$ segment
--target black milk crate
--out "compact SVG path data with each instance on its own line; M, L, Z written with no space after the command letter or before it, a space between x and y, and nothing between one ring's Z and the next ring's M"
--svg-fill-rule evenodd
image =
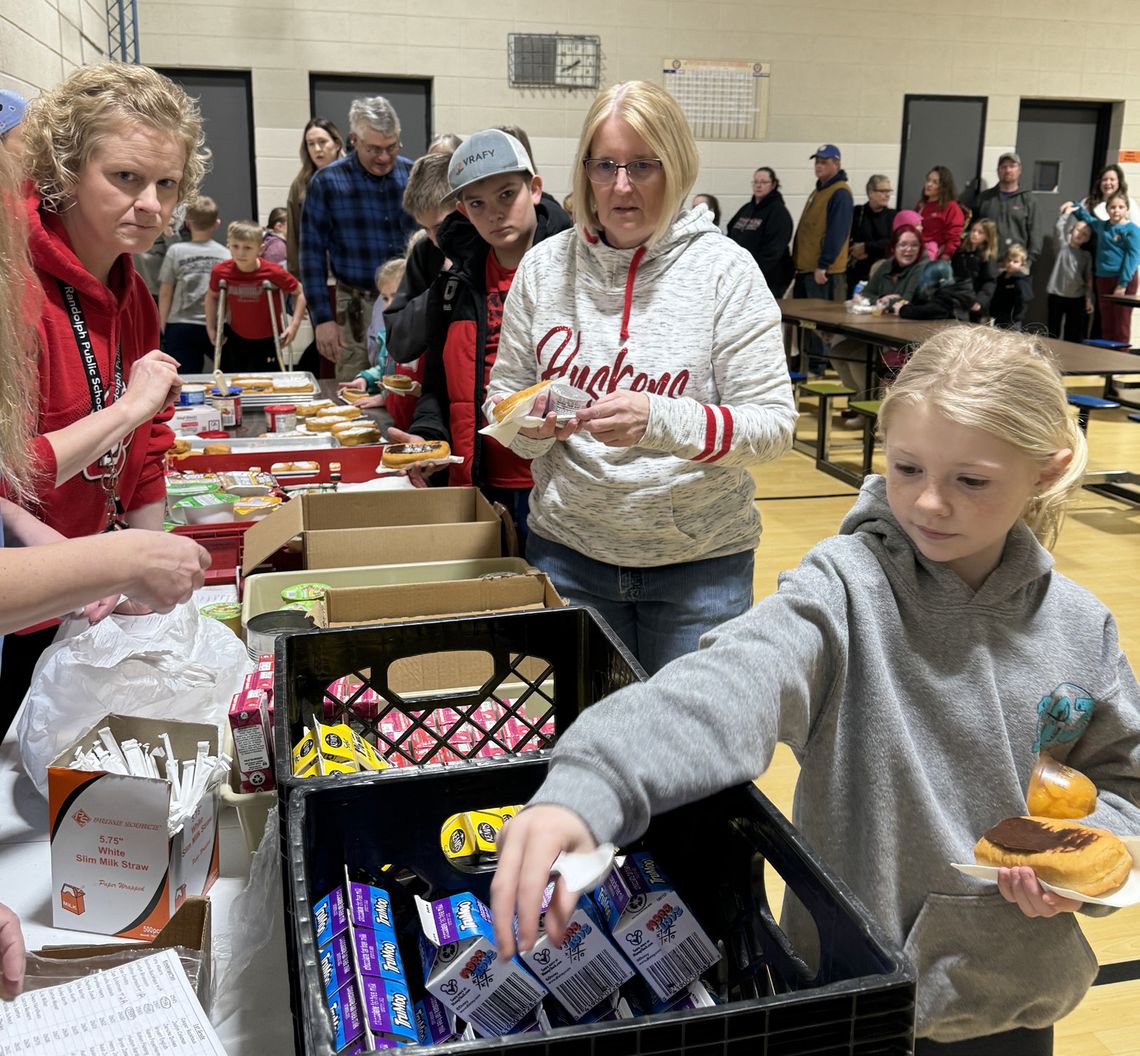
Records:
M511 764L513 757L550 748L555 737L585 708L622 687L645 677L644 671L605 622L591 608L567 607L493 615L396 623L376 627L320 631L277 638L275 654L275 743L283 876L289 873L285 840L286 802L297 789L337 787L347 778L343 775L299 779L292 776L291 752L315 712L331 721L346 720L397 767L352 780L384 782L394 777ZM407 716L409 726L403 736L385 737L380 730L387 716ZM485 700L500 701L503 719L489 722L473 716ZM291 905L285 898L286 951L293 960ZM330 686L349 675L355 679L354 688L330 694ZM376 695L376 706L362 707L366 691ZM496 758L479 755L487 747L507 753ZM521 739L505 735L510 724ZM290 975L291 997L296 982ZM449 753L452 761L438 762Z
M625 850L648 849L725 956L709 977L727 1000L716 1007L618 1022L561 1028L553 1032L448 1044L438 1051L503 1056L627 1056L684 1052L698 1056L899 1056L912 1052L915 985L914 971L900 950L893 949L859 903L764 796L750 783L654 818L645 836ZM527 802L544 779L548 760L530 755L501 767L440 768L371 782L354 776L334 787L298 789L290 799L286 824L288 863L285 889L295 927L289 964L297 1056L332 1056L331 1031L317 959L311 905L343 881L346 865L353 880L370 880L394 894L400 924L400 900L412 897L383 867L389 863L416 874L410 881L427 898L469 889L488 903L492 867L459 868L443 856L438 835L443 821L456 811ZM763 880L767 861L809 912L819 934L818 970L811 970L775 923ZM413 988L420 984L419 959L408 932L401 932L401 948Z
M344 775L295 779L290 754L315 712L325 722L347 721L387 759L401 769L428 771L432 764L494 764L521 753L551 748L555 738L583 709L624 686L644 678L644 672L611 629L591 608L568 607L491 615L398 623L374 627L305 633L278 638L275 659L275 738L277 783L282 807L295 788L338 784ZM402 733L384 732L385 722L397 719L408 726ZM490 701L495 717L481 715L479 708ZM398 768L394 766L370 779L388 779Z

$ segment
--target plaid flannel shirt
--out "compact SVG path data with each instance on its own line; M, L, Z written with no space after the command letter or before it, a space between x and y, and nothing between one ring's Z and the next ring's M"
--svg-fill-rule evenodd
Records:
M355 151L314 174L307 190L302 213L300 253L301 276L313 325L332 320L327 285L327 267L338 281L365 291L373 290L376 269L391 258L405 255L407 242L417 225L403 209L402 200L412 162L401 155L390 173L380 178L365 171Z

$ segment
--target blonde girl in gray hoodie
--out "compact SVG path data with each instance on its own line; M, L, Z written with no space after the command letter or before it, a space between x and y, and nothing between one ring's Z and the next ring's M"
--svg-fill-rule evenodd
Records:
M1045 351L1028 336L965 326L943 332L922 346L903 370L880 409L888 473L868 478L838 534L814 547L768 599L703 639L701 649L585 711L559 740L545 784L499 840L500 862L492 891L496 934L503 956L515 945L510 926L517 904L519 945L534 943L539 898L556 854L609 840L627 846L645 830L650 816L752 778L767 769L777 740L790 745L800 765L792 820L918 968L915 1056L1045 1056L1052 1051L1052 1024L1079 1004L1098 968L1073 912L1105 911L1046 892L1028 867L1003 870L998 885L961 874L950 862L969 862L978 837L1004 818L1026 814L1028 778L1041 752L1085 772L1099 788L1096 810L1083 822L1121 834L1140 834L1140 688L1121 649L1114 618L1092 594L1056 571L1050 554L1068 500L1079 487L1086 460L1085 440L1069 413L1064 385ZM787 904L781 924L797 950L811 957L814 924ZM561 891L546 922L553 935L565 927L567 898Z

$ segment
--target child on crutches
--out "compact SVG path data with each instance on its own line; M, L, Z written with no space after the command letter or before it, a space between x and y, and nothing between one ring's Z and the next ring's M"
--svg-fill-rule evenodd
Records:
M274 371L282 369L281 348L292 343L305 313L305 298L298 281L281 267L258 257L261 227L249 221L237 221L230 224L227 233L227 244L233 259L216 264L212 271L206 305L207 326L216 351L215 366L226 372ZM283 334L281 334L274 292L295 297L292 316Z

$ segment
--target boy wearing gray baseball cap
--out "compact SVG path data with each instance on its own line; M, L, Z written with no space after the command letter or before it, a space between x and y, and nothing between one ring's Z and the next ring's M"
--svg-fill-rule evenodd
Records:
M489 499L503 503L513 515L523 543L531 482L529 463L478 430L486 424L481 412L488 377L497 353L503 306L519 264L531 245L572 227L569 217L552 199L542 197L542 182L520 140L493 127L468 136L453 153L448 170L449 191L440 204L457 206L439 230L439 248L453 264L434 283L428 306L430 333L421 394L408 434L389 429L392 438L446 440L463 462L449 466L450 486L478 485Z

